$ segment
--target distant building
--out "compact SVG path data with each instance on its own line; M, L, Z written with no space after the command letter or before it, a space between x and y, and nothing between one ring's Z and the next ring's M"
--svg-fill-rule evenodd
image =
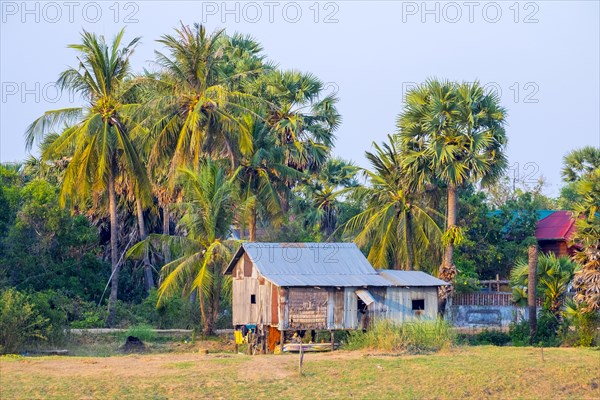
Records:
M538 211L538 218L535 234L541 251L547 253L553 253L557 256L568 256L573 254L574 248L568 245L575 230L575 221L570 211L544 211Z
M224 272L233 277L232 310L233 324L236 330L253 330L271 350L286 331L327 330L350 330L367 328L370 322L378 318L386 318L400 323L417 319L436 319L438 311L437 288L447 283L423 272L413 271L375 270L354 243L243 243Z

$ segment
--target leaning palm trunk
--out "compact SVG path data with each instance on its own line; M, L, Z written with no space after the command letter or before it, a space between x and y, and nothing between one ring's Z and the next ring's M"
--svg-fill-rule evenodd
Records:
M254 241L256 241L257 218L257 216L256 203L251 206L249 217L249 240L253 242Z
M107 324L112 327L115 323L116 312L115 307L117 299L118 293L119 265L118 254L118 246L117 242L118 238L118 229L117 212L114 176L113 168L110 168L109 174L108 185L109 208L110 218L110 247L112 272L111 279L111 290L109 298L108 307L109 312Z
M144 253L143 260L144 276L145 286L146 292L155 287L154 279L152 271L152 267L149 260L147 252ZM136 198L136 203L140 241L146 240L147 234L143 213L143 209L140 198Z
M415 258L414 249L413 235L412 228L411 223L412 225L412 219L409 213L406 218L406 224L405 233L406 237L407 257L407 261L406 270L410 271L414 269Z
M530 334L532 341L537 329L536 293L537 285L537 276L538 256L537 245L531 245L528 250L528 304L529 318Z
M170 235L170 217L168 209L168 204L163 205L163 235ZM163 255L165 265L171 261L171 257L169 245L167 243L163 243L162 248Z

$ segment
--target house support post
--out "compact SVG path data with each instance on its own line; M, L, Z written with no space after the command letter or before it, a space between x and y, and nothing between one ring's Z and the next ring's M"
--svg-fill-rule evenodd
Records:
M331 350L334 351L335 349L335 342L334 331L332 330L330 331L331 345Z

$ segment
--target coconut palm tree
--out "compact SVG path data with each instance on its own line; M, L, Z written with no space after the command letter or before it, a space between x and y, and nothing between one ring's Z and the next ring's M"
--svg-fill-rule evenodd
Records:
M152 133L153 147L150 158L150 164L155 165L165 160L169 165L171 179L179 167L189 165L197 168L206 153L214 158L229 157L234 169L236 148L245 154L252 150L252 137L241 122L240 115L244 113L254 113L254 108L260 99L241 90L247 77L260 74L263 69L259 52L261 47L252 47L250 41L239 38L229 40L222 29L208 35L203 25L196 24L192 27L182 25L181 29L176 29L176 35L164 35L157 41L166 47L166 53L156 52L156 62L161 69L158 74L141 79L139 83L151 87L155 98L147 103L146 119ZM245 63L231 54L237 51L244 54Z
M307 225L317 227L328 239L333 234L337 227L339 216L342 210L343 205L341 200L348 191L349 188L353 188L358 186L356 175L359 170L355 165L339 158L329 158L322 166L317 173L311 175L303 181L303 183L299 188L300 194L297 207L305 215Z
M296 71L288 71L272 70L254 83L254 94L268 99L266 114L266 120L276 136L277 145L284 147L286 156L286 164L300 171L316 172L326 160L332 147L335 138L333 132L340 126L341 118L336 108L337 98L333 95L324 95L325 86L318 78L309 73L303 73Z
M151 247L160 247L164 243L168 244L173 255L177 258L163 266L161 270L162 282L158 291L160 305L166 298L179 293L187 298L194 293L198 294L204 331L205 335L212 335L218 315L222 292L227 283L221 272L231 257L230 229L234 214L234 209L237 202L237 174L227 177L225 168L208 159L201 163L198 172L187 169L179 169L183 193L183 202L176 206L182 216L179 220L178 227L179 235L163 235L157 234L149 235L147 239L133 246L128 253L128 257L140 258L149 253Z
M83 31L82 43L68 46L79 53L79 65L75 68L69 68L62 73L56 83L61 89L75 92L82 96L88 104L84 107L70 108L48 111L30 125L26 133L26 143L29 148L55 126L64 124L68 127L43 151L42 158L50 160L68 155L71 159L65 171L61 193L62 204L69 198L73 206L87 202L93 194L99 194L108 201L108 211L110 218L110 255L112 267L111 288L109 299L109 324L114 323L114 305L117 299L120 258L118 250L119 225L117 209L116 183L120 176L129 176L137 196L145 196L149 186L145 169L139 159L136 149L129 136L128 115L132 112L134 105L122 103L123 85L130 73L130 58L139 40L135 38L125 46L120 45L125 31L121 30L109 45L104 37Z
M345 233L358 232L355 241L361 248L370 245L368 258L371 263L380 268L388 267L407 270L420 269L424 260L432 253L437 253L441 238L441 231L436 220L437 212L429 207L423 192L414 191L409 183L408 176L402 166L402 158L390 136L389 143L384 143L381 147L374 143L375 153L366 153L374 171L364 170L370 186L354 188L354 192L360 197L365 199L366 209L349 220L343 227Z
M250 241L256 241L257 222L259 211L273 223L282 218L281 196L290 191L285 182L291 179L298 180L303 174L285 164L285 156L282 146L277 146L276 141L269 128L262 120L247 115L242 118L248 131L251 132L253 144L250 154L240 155L238 178L240 183L241 206L238 210L242 220L240 226L248 226Z
M506 137L504 128L506 112L500 105L498 96L493 93L486 93L478 82L457 84L446 81L430 80L407 93L404 108L398 119L398 127L404 168L412 174L417 183L426 177L438 179L447 187L447 208L446 231L443 238L446 248L438 276L449 282L456 276L456 269L453 262L454 245L460 241L462 236L460 229L456 224L456 198L457 188L466 183L478 183L488 185L501 176L507 165L504 149L506 144Z

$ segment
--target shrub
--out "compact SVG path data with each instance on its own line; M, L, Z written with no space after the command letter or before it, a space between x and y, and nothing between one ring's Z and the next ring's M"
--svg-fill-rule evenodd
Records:
M426 321L420 320L413 322L401 324L396 324L388 320L381 320L375 321L367 332L357 331L350 333L347 348L352 349L369 349L399 352L418 353L436 351L441 349L450 347L453 343L455 339L455 335L450 325L444 320L439 319L435 321Z
M49 319L44 317L41 313L25 294L13 289L9 289L1 293L0 298L0 353L11 353L22 350L23 346L38 340L46 340L46 335L49 325Z
M126 332L126 336L132 336L137 338L145 342L155 341L157 335L153 327L149 325L145 324L140 324L130 327Z
M84 311L79 315L79 318L71 323L70 327L75 329L79 329L100 328L104 327L107 317L108 313L106 307L98 308L94 307L95 309Z
M584 312L581 307L577 305L572 301L568 301L564 312L566 324L561 333L564 344L575 346L581 346L585 347L596 346L600 346L600 313L596 312ZM569 330L569 324L574 328Z
M560 323L552 313L545 310L543 310L538 315L537 330L534 337L530 336L529 322L526 320L516 323L511 324L509 330L509 334L512 341L513 345L518 346L537 345L547 347L558 347L561 343L560 337L558 333L561 327Z
M506 344L511 341L511 337L507 333L495 330L489 330L485 329L477 334L475 340L475 344L485 345L489 345L502 346Z
M133 311L139 318L138 323L144 322L152 325L159 329L167 329L171 328L186 329L192 329L200 325L200 307L197 300L192 302L179 296L174 296L165 300L158 308L157 305L158 295L156 289L152 289L148 294L147 298L140 304L134 307Z

